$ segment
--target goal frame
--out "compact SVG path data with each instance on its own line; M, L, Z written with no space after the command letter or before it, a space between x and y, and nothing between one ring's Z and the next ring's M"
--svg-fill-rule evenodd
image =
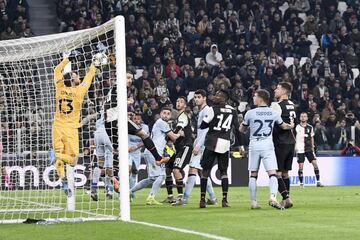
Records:
M109 21L114 21L114 32L116 67L116 78L118 118L118 135L119 157L119 174L120 190L119 204L120 216L100 215L94 217L68 218L60 218L56 219L52 218L45 220L55 220L61 222L73 222L115 220L130 221L130 209L128 161L128 140L127 133L128 129L127 120L127 96L126 73L126 59L125 28L125 18L122 16L117 16L113 19ZM31 211L58 211L61 209L50 206L44 206L44 209L28 209L4 210L10 212ZM66 211L72 212L76 212L75 191L73 191L73 196L67 199L67 207ZM71 181L69 178L69 187L74 190L74 168L70 166L67 166L67 176L71 178ZM26 219L0 219L0 224L6 224L21 223ZM64 34L63 33L56 34L33 37L32 39L40 40L37 44L41 44L41 36L46 40L49 36L56 37ZM80 35L84 30L79 30L69 36L70 37L74 36L76 32ZM20 43L26 41L19 39Z

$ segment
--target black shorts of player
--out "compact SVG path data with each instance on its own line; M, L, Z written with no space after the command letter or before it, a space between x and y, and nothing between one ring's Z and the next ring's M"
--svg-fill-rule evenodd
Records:
M310 151L312 152L298 153L297 156L297 162L300 163L304 163L305 161L305 156L307 159L310 163L314 160L316 160L316 158L314 152Z
M191 157L193 148L191 147L193 146L184 146L173 156L171 158L166 164L166 168L172 169L176 168L177 169L184 169L187 164L189 164Z
M292 166L294 154L294 149L295 145L293 144L278 144L280 145L275 145L275 152L277 160L278 167L278 171L288 171L292 169Z
M220 172L226 172L228 168L229 162L229 152L222 153L218 153L205 148L201 161L201 167L203 168L203 172L205 170L211 170L216 160L217 160L218 164L218 168Z
M136 135L140 130L141 132L141 127L140 127L132 121L130 120L128 120L128 134L132 135Z

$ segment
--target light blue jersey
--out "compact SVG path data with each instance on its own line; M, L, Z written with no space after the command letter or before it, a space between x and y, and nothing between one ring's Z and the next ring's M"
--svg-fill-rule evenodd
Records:
M158 153L161 156L163 156L164 151L167 141L166 139L167 133L171 131L169 124L165 121L160 118L154 123L151 135L151 137L154 143Z
M104 110L101 110L100 113L100 117L97 119L96 124L96 131L99 132L103 132L105 131L106 133L105 124Z
M249 126L250 130L250 139L249 150L263 150L274 149L272 133L275 122L279 125L283 124L280 114L271 108L266 106L262 107L258 107L249 111L245 115L243 125L245 126Z
M139 137L135 135L130 135L129 133L128 137L128 141L129 147L135 147L142 143L142 139ZM146 132L146 134L149 134L149 128L146 124L142 124L141 123L140 128ZM135 151L130 153L131 154L140 154L141 148L140 148Z
M197 126L197 133L196 144L200 146L204 146L205 138L208 131L208 128L204 129L201 129L200 126L204 118L208 115L208 110L209 112L210 107L206 105L199 113L198 115Z

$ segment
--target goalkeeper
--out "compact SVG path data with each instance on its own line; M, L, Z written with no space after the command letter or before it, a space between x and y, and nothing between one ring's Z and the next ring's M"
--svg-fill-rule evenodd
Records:
M65 165L69 164L73 167L76 163L76 159L79 152L79 137L78 129L80 126L80 116L83 100L91 84L96 72L96 68L94 64L91 64L87 73L82 82L81 81L79 76L73 71L62 75L62 72L66 65L70 62L67 56L55 67L54 74L54 80L56 92L56 110L52 130L53 151L50 155L50 163L53 164L55 162L56 171L62 182L63 188L67 197L71 197L72 193L68 186L65 171Z

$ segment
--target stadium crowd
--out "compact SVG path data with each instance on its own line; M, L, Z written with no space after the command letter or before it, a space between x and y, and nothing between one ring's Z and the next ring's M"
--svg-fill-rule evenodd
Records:
M26 37L30 37L34 36L29 25L29 6L27 0L0 0L0 40L6 40Z
M138 75L128 93L134 100L130 110L142 113L144 122L151 125L162 106L174 103L178 96L185 96L197 89L206 89L210 102L216 89L230 89L234 103L238 106L240 118L252 106L252 98L255 90L261 88L273 90L278 82L283 81L291 82L293 86L292 100L297 104L298 113L308 111L310 122L315 127L315 139L318 149L344 149L351 137L350 127L354 126L356 134L355 145L359 146L360 118L360 83L359 70L360 34L359 30L360 5L358 1L341 2L334 0L301 0L285 1L279 0L263 1L259 0L245 1L219 0L185 0L181 1L171 0L134 1L98 0L80 1L58 0L58 15L60 22L60 31L71 31L96 26L119 14L124 15L126 19L127 68ZM190 108L189 112L196 114L197 108Z

